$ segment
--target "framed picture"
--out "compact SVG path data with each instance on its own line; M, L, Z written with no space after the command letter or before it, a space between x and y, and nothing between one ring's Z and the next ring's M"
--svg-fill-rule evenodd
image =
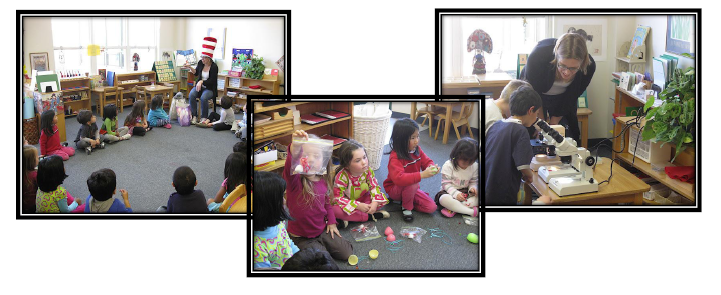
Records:
M666 51L669 52L680 55L684 53L690 54L691 56L695 56L695 28L696 24L695 19L695 15L669 15L667 18L666 45Z
M50 70L49 65L49 60L47 51L42 53L31 53L29 54L31 66L32 71L33 70L37 70L38 72Z
M579 18L567 17L563 17L556 17L556 26L555 37L558 38L563 34L571 32L574 33L578 33L581 31L587 35L586 42L589 53L595 61L606 61L607 37L607 20L598 18Z

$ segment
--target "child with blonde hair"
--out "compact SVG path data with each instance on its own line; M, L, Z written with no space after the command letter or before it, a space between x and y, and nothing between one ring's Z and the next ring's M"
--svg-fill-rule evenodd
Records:
M337 222L333 208L332 200L333 188L332 184L331 163L330 159L324 157L320 148L310 144L304 144L301 149L291 142L282 175L287 184L286 195L286 201L292 220L288 221L288 230L294 243L302 250L308 248L315 248L319 250L329 252L334 259L345 260L353 253L353 247L348 241L342 238L336 226ZM322 170L322 164L328 162L325 168L326 173L321 175L293 174L294 169L292 167L293 159L307 157L312 172ZM296 130L291 137L300 139L319 138L314 135L308 135L304 130Z
M521 80L512 80L502 90L500 98L494 100L492 99L485 99L484 134L487 133L489 128L495 123L511 116L510 111L510 96L515 90L522 86L531 86L528 82Z

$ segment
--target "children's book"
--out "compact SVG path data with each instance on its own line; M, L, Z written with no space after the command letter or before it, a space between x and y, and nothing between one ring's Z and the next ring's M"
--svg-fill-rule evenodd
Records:
M324 117L330 119L336 119L345 117L349 116L349 114L332 110L325 110L327 111L317 112L313 114L319 116Z
M643 26L639 25L636 29L636 31L632 40L631 43L627 57L628 59L634 58L634 52L636 48L643 45L645 41L645 39L651 28L647 26ZM637 58L641 58L643 57L639 57Z
M301 121L310 125L313 125L321 123L329 120L329 119L321 117L316 116L312 114L306 114L301 116Z
M231 75L235 77L239 77L243 70L242 68L243 64L250 60L253 54L253 49L237 49L233 48L232 51L233 59L231 67Z
M346 138L333 136L331 135L326 134L322 136L319 138L327 140L332 140L334 146L337 145L341 144L347 140Z

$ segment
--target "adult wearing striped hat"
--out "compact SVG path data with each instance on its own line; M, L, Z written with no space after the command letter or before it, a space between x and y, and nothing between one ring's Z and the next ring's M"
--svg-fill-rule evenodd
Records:
M198 63L195 69L187 65L184 67L188 69L196 76L195 85L189 93L189 103L191 108L192 118L191 123L195 124L202 121L208 117L208 100L217 97L217 83L218 67L213 61L213 56L217 43L217 39L212 37L205 37L203 41L201 53L202 62ZM200 96L201 107L200 114L198 113L196 99Z

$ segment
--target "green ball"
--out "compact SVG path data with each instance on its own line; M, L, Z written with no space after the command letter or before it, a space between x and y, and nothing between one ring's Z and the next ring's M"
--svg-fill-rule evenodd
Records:
M470 242L477 244L479 242L479 238L477 234L471 233L470 232L467 236L467 240Z

